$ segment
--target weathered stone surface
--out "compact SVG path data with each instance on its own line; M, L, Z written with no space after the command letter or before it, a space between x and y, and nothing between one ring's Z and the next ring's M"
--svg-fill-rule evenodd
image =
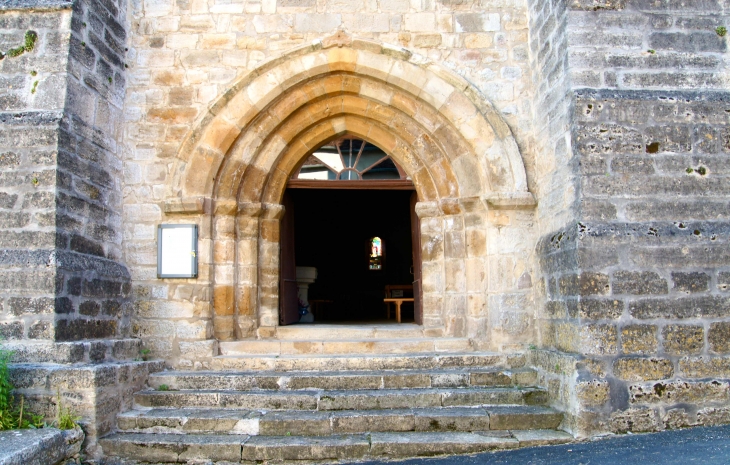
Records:
M519 404L526 403L531 396L530 390L511 390L495 388L496 389L481 389L475 388L467 391L458 389L443 391L441 402L443 406L459 406L499 404Z
M656 413L650 409L633 409L615 412L611 416L611 430L616 433L637 432L647 432L656 431L660 428Z
M489 417L483 409L475 408L450 408L446 409L420 409L414 411L415 431L477 431L489 429Z
M126 412L117 416L118 427L121 431L130 432L147 432L154 431L161 432L194 433L209 433L214 432L244 434L260 434L260 413L248 410L224 409L207 410L203 409L175 409L163 408L143 411L134 411Z
M363 435L346 436L319 438L312 438L292 436L277 437L257 436L252 437L243 445L242 454L242 459L252 461L279 460L299 460L303 459L314 460L339 459L356 459L365 456L368 452L370 447L367 438Z
M608 400L610 395L610 387L606 381L596 380L589 381L582 381L576 384L576 396L581 405L594 406L605 404Z
M639 272L619 271L613 274L612 286L612 294L631 294L635 295L658 294L666 294L668 291L668 286L666 280L662 278L655 272Z
M67 458L66 451L66 442L63 434L60 430L48 428L34 430L21 430L0 432L0 443L2 447L0 451L0 464L4 465L25 464L56 464Z
M674 285L674 289L690 293L702 292L708 290L708 286L710 278L706 273L698 272L672 272L672 278Z
M336 433L358 433L382 431L413 431L415 427L414 415L412 411L399 409L389 409L381 411L347 411L335 412L332 417L332 430Z
M555 429L562 420L562 415L549 408L541 407L488 407L487 410L490 420L490 429L495 430L508 430L515 429L519 430L532 429Z
M580 327L581 339L581 348L587 354L613 354L617 353L617 345L618 341L617 330L614 325L608 325L593 324Z
M730 359L726 357L711 357L703 356L701 357L682 357L679 361L679 369L683 375L689 378L726 378L730 377Z
M725 381L689 381L678 380L674 381L649 384L637 384L629 386L629 399L631 403L660 403L664 402L673 403L723 402L727 402L730 397L730 384Z
M613 370L615 375L621 379L629 381L637 381L667 379L672 378L674 373L674 367L670 359L650 358L617 358L613 364Z
M405 390L399 391L380 390L376 391L362 391L355 393L348 391L329 391L320 397L317 409L324 410L344 410L367 409L423 407L437 407L442 405L442 394L436 390L419 390L412 392Z
M715 323L711 323L707 336L710 350L716 353L730 353L730 322L717 322Z
M674 409L668 409L662 420L665 428L670 429L676 429L681 428L692 425L692 420L690 420L690 416L685 410L680 408Z
M554 444L558 444L571 442L573 440L573 436L562 431L546 430L514 430L510 432L519 442L521 447L530 447Z
M621 300L606 300L590 299L584 298L578 304L579 308L578 315L583 318L600 320L598 319L616 319L620 317L624 309L624 302Z
M667 325L662 330L663 347L668 354L679 355L698 354L704 349L704 329L702 326L688 325Z
M646 355L656 353L658 346L657 327L653 325L628 325L621 328L621 349L623 353L628 354Z
M517 439L487 434L455 433L409 433L396 435L387 433L376 433L371 436L371 454L375 456L425 456L449 454L460 454L495 449L504 449L513 448L518 445Z
M698 411L697 414L698 422L701 424L711 426L709 425L714 425L727 424L730 420L730 408L705 408Z
M705 317L724 317L730 314L730 300L723 297L699 297L695 298L691 297L665 300L657 299L649 299L633 302L628 305L630 313L633 317L643 319L664 318L679 319Z
M333 426L338 426L332 422L330 413L324 412L303 412L292 411L288 412L270 412L262 416L259 422L259 434L270 436L289 436L301 431L306 431L308 436L323 436L332 434L333 430ZM343 429L335 428L333 432L338 433L354 432Z
M104 448L105 454L112 456L135 457L139 460L151 462L171 462L206 459L220 461L241 461L242 444L247 440L249 436L229 435L191 435L159 434L152 437L146 434L127 433L113 435L100 440L100 444Z

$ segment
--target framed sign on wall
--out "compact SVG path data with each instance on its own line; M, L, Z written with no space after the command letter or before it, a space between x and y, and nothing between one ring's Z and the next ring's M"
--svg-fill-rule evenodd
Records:
M158 278L197 278L198 270L198 226L194 224L160 224L158 228L158 249L157 272Z

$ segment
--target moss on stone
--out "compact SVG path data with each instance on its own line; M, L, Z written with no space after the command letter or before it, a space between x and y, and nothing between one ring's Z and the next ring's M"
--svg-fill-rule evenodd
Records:
M38 37L36 32L31 30L27 30L25 34L24 39L24 43L17 47L13 48L9 50L4 54L0 54L0 60L6 56L13 58L21 55L24 53L33 51Z

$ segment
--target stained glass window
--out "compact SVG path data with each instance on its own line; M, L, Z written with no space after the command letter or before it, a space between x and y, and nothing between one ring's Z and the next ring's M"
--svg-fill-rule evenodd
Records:
M371 143L352 137L344 137L328 143L314 151L307 159L298 172L293 175L292 179L309 180L341 180L345 181L362 180L394 180L407 179L405 172L382 150Z
M378 237L372 237L369 241L369 270L382 270L383 264L383 244L382 240Z

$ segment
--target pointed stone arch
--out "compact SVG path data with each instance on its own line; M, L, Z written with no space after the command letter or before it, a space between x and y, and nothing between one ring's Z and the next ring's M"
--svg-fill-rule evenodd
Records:
M424 297L430 311L424 314L424 325L444 328L444 333L455 336L468 330L465 315L462 323L444 324L445 288L438 275L452 258L466 267L467 250L444 251L444 218L484 209L483 200L529 203L533 197L528 193L523 162L509 128L487 100L462 77L404 49L362 40L340 34L293 50L262 65L237 82L208 109L185 140L176 158L166 200L167 211L198 209L212 221L212 263L215 336L223 340L249 335L254 329L275 326L278 320L278 225L282 210L280 203L288 178L309 155L322 144L348 133L379 146L402 166L414 183L420 202L417 210L424 224L425 244L433 250L424 254ZM483 292L476 283L472 289L458 289L462 294Z

